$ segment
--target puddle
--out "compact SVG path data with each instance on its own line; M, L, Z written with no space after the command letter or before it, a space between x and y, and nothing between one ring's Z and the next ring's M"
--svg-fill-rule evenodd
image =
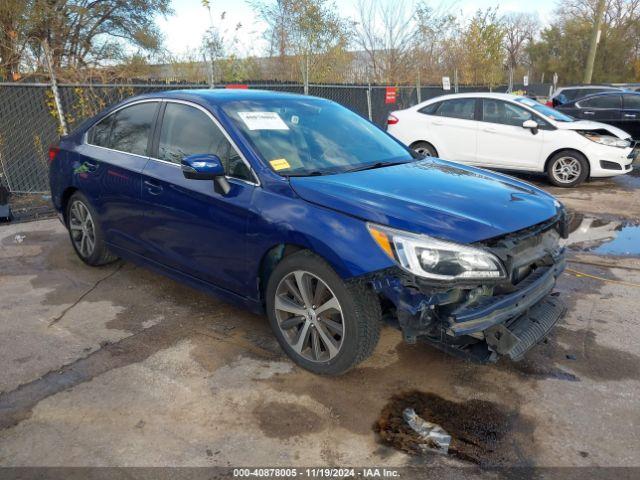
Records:
M625 256L640 256L640 224L626 221L609 221L573 213L570 222L570 236L564 242L570 249L604 255Z
M415 390L393 396L382 412L374 427L384 442L408 453L418 455L423 453L421 447L424 441L406 422L403 417L403 411L407 408L413 408L421 418L441 426L452 438L449 450L450 455L485 466L490 465L511 464L517 456L517 447L510 434L518 422L518 431L527 430L517 412L496 403L484 400L474 399L462 402L451 401L434 394Z
M613 182L619 185L628 189L635 189L640 188L640 164L636 162L633 170L627 174L614 177L612 177Z

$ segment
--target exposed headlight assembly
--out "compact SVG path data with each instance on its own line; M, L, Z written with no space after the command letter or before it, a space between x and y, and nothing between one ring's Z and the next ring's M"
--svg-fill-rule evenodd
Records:
M587 131L578 131L579 134L592 141L600 144L610 146L622 148L626 148L630 147L630 141L621 139L612 135L603 135L598 133Z
M368 223L367 226L371 235L383 251L402 268L416 275L427 279L444 281L501 279L506 278L506 272L501 262L495 255L481 249L436 239L425 235L421 235Z

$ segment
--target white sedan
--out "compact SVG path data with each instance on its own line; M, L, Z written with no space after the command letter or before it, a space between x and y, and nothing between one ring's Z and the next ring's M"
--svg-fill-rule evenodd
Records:
M393 112L388 117L388 132L419 153L468 164L498 169L545 172L554 186L573 187L589 177L608 177L631 172L635 153L634 144L629 134L615 127L597 122L577 120L526 97L496 93L467 93L439 96L407 109Z

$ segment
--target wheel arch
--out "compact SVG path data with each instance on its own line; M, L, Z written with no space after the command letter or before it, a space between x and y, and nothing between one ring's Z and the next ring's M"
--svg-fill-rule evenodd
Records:
M344 279L348 276L348 270L336 253L321 246L315 246L301 242L297 243L282 242L273 245L264 252L260 260L256 279L260 301L264 304L266 287L270 277L276 266L286 257L303 250L309 251L323 260L335 271L337 275Z
M548 167L550 162L553 157L559 153L564 152L573 152L579 154L586 159L588 168L587 174L587 178L591 177L590 176L591 166L590 161L586 154L579 150L575 148L559 148L549 154L545 160L543 172L547 172Z
M413 149L416 144L421 143L425 143L429 145L433 148L436 153L436 158L439 154L439 151L433 143L433 142L426 140L414 140L409 146L409 148Z
M66 224L67 221L67 207L69 200L73 194L80 190L74 186L68 186L63 192L61 196L60 204L63 217Z

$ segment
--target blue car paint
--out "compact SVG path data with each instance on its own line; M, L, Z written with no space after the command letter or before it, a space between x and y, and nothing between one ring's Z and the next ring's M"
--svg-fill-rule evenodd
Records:
M416 162L387 167L382 170L371 170L320 177L303 177L291 179L292 188L303 198L318 205L329 205L335 209L369 221L460 243L470 243L491 238L545 221L557 214L558 208L552 197L537 188L482 170L431 158Z
M260 269L267 253L284 244L310 249L326 260L344 280L395 266L368 234L365 220L461 242L470 243L511 232L543 221L555 215L560 207L552 197L529 185L501 175L436 159L392 167L321 177L283 178L268 167L220 108L223 102L255 98L300 96L256 91L193 90L168 92L137 97L110 108L60 141L64 154L57 157L51 169L52 196L55 207L63 214L63 197L74 188L82 191L96 208L110 247L121 256L147 265L173 277L256 311L261 311ZM214 191L213 182L185 179L178 165L171 165L146 158L85 145L82 138L89 127L114 110L133 101L164 98L188 101L207 109L225 129L259 178L259 186L229 178L232 189L229 195L222 196Z

